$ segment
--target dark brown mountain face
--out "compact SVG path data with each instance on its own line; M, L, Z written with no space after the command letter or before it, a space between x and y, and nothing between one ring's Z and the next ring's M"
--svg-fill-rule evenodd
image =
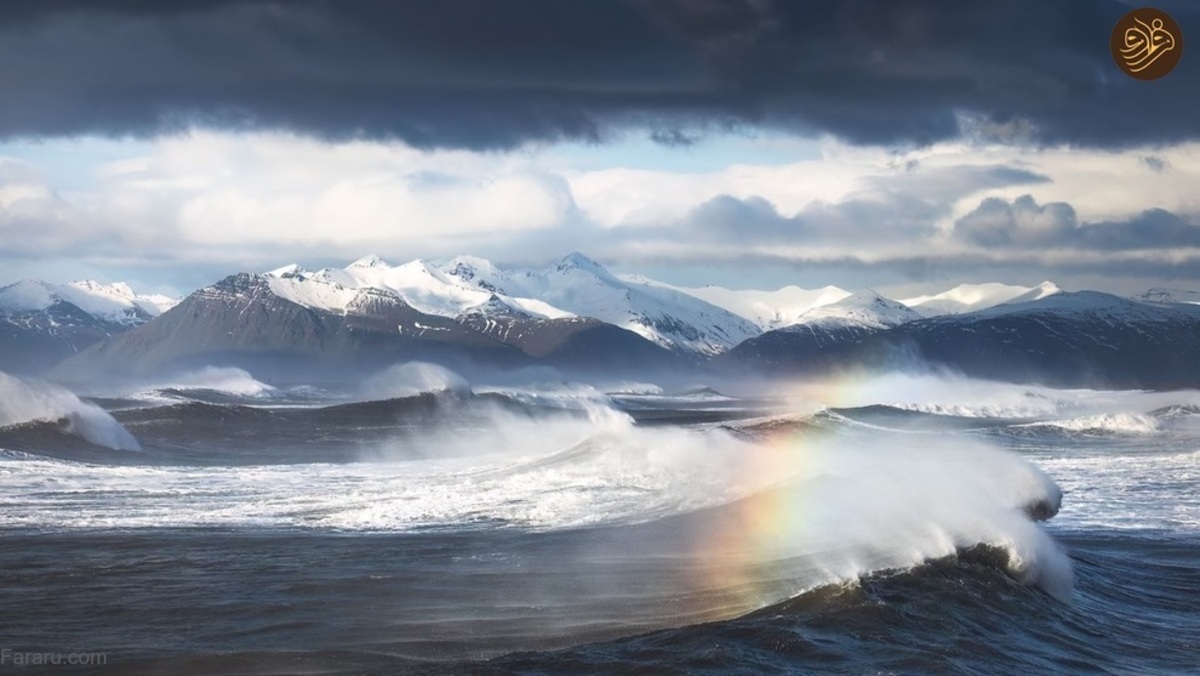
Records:
M651 362L671 362L671 354L634 333L592 319L543 320L517 314L501 315L468 314L455 319L421 313L386 291L362 290L343 314L305 307L275 295L263 275L238 274L194 293L171 310L143 326L96 345L62 362L51 373L56 379L71 380L118 376L136 377L207 365L241 366L265 377L284 378L296 375L296 370L372 370L395 362L421 360L456 366L515 367L545 364L581 368L633 368Z
M944 367L973 377L1071 387L1171 389L1200 386L1200 306L1177 303L1144 303L1095 292L1062 293L1041 300L961 314L918 320L887 329L848 329L844 327L793 327L771 331L745 342L717 358L716 364L725 371L742 370L775 376L817 375L855 368L878 369Z

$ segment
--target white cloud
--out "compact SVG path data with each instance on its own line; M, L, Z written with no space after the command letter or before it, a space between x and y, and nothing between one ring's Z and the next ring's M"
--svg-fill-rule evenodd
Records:
M1012 202L1027 194L1038 204L1070 204L1081 223L1126 220L1154 207L1184 215L1200 214L1200 144L1110 151L945 144L902 152L822 141L820 156L783 164L734 164L715 171L693 172L605 167L583 168L549 152L484 153L416 150L403 145L363 141L331 143L285 134L196 132L129 144L138 154L110 159L89 168L90 184L62 192L37 166L0 158L0 257L75 259L93 264L120 259L123 265L224 264L226 269L264 269L296 259L353 259L370 250L395 258L440 257L466 252L511 259L550 258L577 248L609 259L697 262L759 258L802 261L844 259L881 263L921 256L987 255L980 260L1000 261L984 242L965 242L954 236L954 224L991 196ZM763 223L705 228L694 222L700 205L723 196L769 206ZM1071 259L1080 263L1121 260L1117 252L1090 252ZM1071 257L1071 252L1056 252L1051 262Z
M983 197L993 196L1011 199L1030 193L1040 202L1064 202L1072 204L1084 221L1122 220L1151 207L1181 213L1200 213L1200 193L1194 187L1200 179L1200 142L1164 148L1137 148L1120 151L1082 150L1065 147L1034 149L995 145L942 144L898 154L885 149L854 147L826 140L821 158L777 166L732 166L718 172L695 174L611 169L580 173L569 178L580 208L598 222L607 226L675 220L699 203L723 194L744 198L758 195L772 202L782 213L793 214L816 202L834 203L870 192L878 179L914 172L919 176L934 170L952 170L970 167L1007 166L1047 176L1051 181L1032 188L1025 186L990 189L963 195L938 226L949 231L956 219L976 208ZM1159 171L1149 158L1164 163Z

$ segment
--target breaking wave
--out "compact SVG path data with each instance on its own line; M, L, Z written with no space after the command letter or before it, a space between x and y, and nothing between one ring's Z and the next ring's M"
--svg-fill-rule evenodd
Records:
M143 402L170 403L185 399L210 399L215 401L273 399L282 397L285 393L273 386L255 379L252 374L240 368L208 366L198 370L184 373L168 378L124 384L105 394Z
M108 413L95 404L82 401L74 394L64 388L47 383L22 379L0 372L0 428L33 422L61 423L62 431L82 438L94 444L116 450L141 451L138 441Z
M194 390L204 390L245 397L260 397L277 396L280 392L277 388L257 380L248 372L239 368L223 367L207 367L198 371L187 374L170 384L161 386L157 389Z

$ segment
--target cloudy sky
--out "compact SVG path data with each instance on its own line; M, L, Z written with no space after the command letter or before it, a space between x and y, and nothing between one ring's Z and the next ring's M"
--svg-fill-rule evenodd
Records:
M1188 55L1165 79L1141 83L1119 72L1108 50L1116 19L1135 6L1115 0L409 0L4 0L0 16L0 283L20 278L129 280L142 290L184 292L236 271L270 269L289 262L338 266L371 251L397 262L470 253L505 263L540 266L577 249L613 268L689 285L712 283L738 288L869 286L898 295L985 280L1134 292L1156 285L1200 289L1200 62ZM1200 2L1156 0L1191 35L1200 36Z

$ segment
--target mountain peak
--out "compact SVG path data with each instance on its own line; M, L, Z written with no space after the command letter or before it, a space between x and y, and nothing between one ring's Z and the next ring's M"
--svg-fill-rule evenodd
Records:
M368 254L347 266L347 269L352 268L366 268L389 267L387 263L379 256L375 254Z
M494 293L501 290L499 285L504 278L504 273L493 263L486 259L468 255L460 255L450 260L440 267L441 272L469 284Z
M579 252L572 252L563 258L558 265L560 269L567 267L594 270L604 270L603 266L587 256Z
M305 275L308 271L298 264L293 263L265 273L269 276L280 278L290 278L299 277Z
M611 273L599 263L585 255L579 252L572 252L555 264L546 269L546 272L550 272L565 273L577 270L585 272L606 279L613 278Z
M477 269L496 269L495 265L487 259L476 256L468 255L458 255L448 261L444 267L451 268L462 266Z
M1062 289L1052 282L1048 281L1044 281L1027 292L1010 299L1002 304L1007 305L1017 304L1040 300L1056 295L1064 293Z
M0 308L11 310L32 310L36 311L45 309L61 299L60 294L49 284L41 280L24 279L0 288Z
M110 284L105 284L92 280L78 280L70 282L67 286L82 290L121 298L132 299L136 298L136 294L129 285L123 282L118 282Z
M493 275L498 273L498 268L489 260L475 256L465 255L460 255L451 259L439 268L448 275L456 276L468 281L472 280L477 276L481 274Z
M868 307L872 306L901 307L908 308L900 302L885 297L874 290L869 288L863 288L852 292L848 296L822 307L834 306L843 307Z
M887 298L869 288L859 290L844 298L835 302L811 309L800 316L797 323L784 329L796 330L803 326L815 324L846 326L860 326L865 328L880 329L897 326L921 318L920 314L903 303Z

